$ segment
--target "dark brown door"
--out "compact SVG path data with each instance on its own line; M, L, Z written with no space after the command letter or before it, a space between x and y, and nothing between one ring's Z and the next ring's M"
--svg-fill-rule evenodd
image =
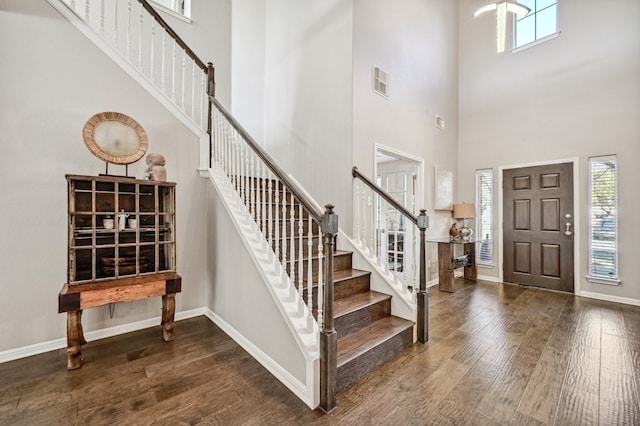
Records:
M574 292L573 225L573 165L568 163L503 170L503 215L504 281L570 292Z

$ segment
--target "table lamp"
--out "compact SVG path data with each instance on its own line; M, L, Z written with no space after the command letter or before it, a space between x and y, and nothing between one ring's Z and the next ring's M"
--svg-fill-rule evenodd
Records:
M453 217L456 219L463 219L463 226L459 230L459 234L463 240L469 240L474 232L467 225L467 219L474 218L476 217L475 212L475 203L470 203L468 204L464 203L462 204L453 204Z

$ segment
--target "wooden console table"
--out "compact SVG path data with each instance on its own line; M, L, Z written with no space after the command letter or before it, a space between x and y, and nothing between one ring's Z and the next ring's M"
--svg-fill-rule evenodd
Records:
M460 267L464 267L464 280L477 281L477 270L475 256L475 240L459 240L439 239L437 240L428 240L427 242L439 244L438 245L439 290L449 292L455 292L454 277L454 270ZM463 245L464 256L454 257L454 247L458 245Z
M175 294L181 291L181 277L176 273L161 273L143 276L73 285L65 284L59 294L59 313L67 312L67 366L69 370L80 368L82 364L82 345L87 343L84 337L81 320L83 309L101 306L113 303L137 300L151 297L162 296L162 317L161 322L164 341L174 341Z

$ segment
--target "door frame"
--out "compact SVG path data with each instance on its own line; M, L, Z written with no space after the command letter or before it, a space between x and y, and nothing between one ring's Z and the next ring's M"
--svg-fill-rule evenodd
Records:
M424 169L425 161L424 159L381 144L376 143L374 146L373 159L373 180L376 181L377 175L377 159L376 155L378 151L385 153L403 160L417 164L416 189L416 198L415 203L417 212L413 212L418 215L421 208L427 209L427 207L424 203L425 198Z
M497 208L498 214L498 239L499 263L498 278L500 282L504 282L504 254L503 245L504 229L503 210L504 204L503 195L503 174L504 170L564 163L572 163L573 167L573 194L574 212L573 216L574 238L574 295L579 295L581 291L580 266L580 228L581 230L580 221L581 216L579 198L579 157L568 158L555 160L535 162L502 166L498 166L498 194L497 198L498 204Z

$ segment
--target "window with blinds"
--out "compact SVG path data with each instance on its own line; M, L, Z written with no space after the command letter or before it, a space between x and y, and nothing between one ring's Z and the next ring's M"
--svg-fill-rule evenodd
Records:
M615 156L602 156L589 158L589 192L590 214L590 228L589 275L593 278L607 279L618 282L617 236L617 162Z
M476 251L477 255L476 263L485 264L493 264L494 260L493 251L493 170L491 169L476 170L476 224L477 228L476 239L481 242L478 250Z

